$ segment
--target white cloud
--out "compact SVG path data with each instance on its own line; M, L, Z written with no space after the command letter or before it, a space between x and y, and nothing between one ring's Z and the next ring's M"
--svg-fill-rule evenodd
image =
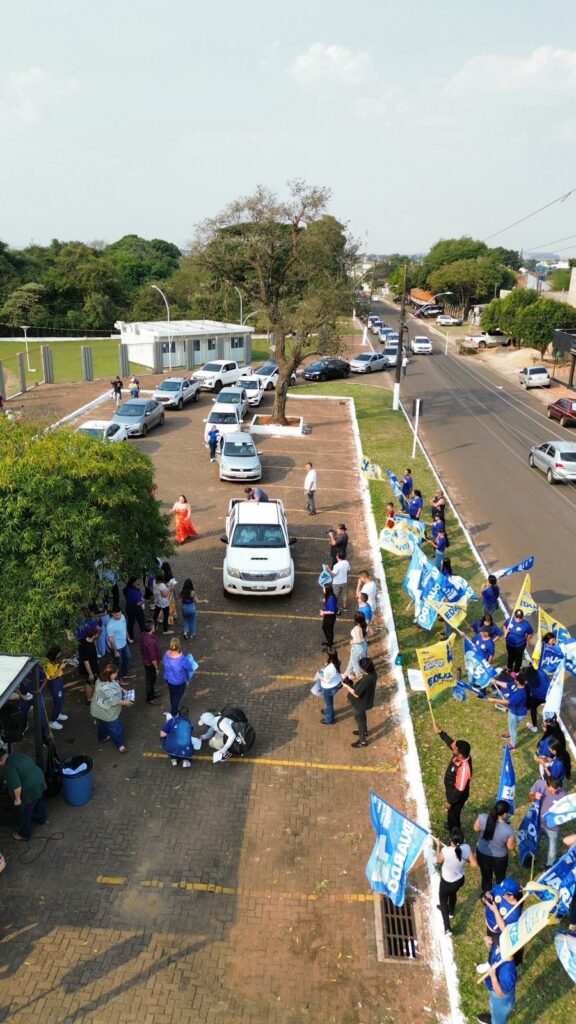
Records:
M335 87L359 89L376 79L376 75L370 54L362 50L353 51L344 47L314 42L306 52L296 57L287 71L304 90L321 95L328 93Z
M539 104L558 94L576 94L576 51L542 45L526 57L513 57L500 54L478 55L465 62L461 69L446 82L446 93L454 97L470 93L518 95L524 97L531 103Z
M40 119L43 112L48 108L59 104L64 100L77 94L80 88L78 80L72 77L60 77L52 75L37 65L28 69L10 72L5 76L0 101L0 114L4 123L35 123Z

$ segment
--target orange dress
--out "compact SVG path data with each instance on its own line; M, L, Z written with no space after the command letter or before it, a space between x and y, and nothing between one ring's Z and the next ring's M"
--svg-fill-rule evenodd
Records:
M198 536L198 532L191 519L188 508L184 507L175 509L176 530L175 536L176 542L183 543L191 537Z

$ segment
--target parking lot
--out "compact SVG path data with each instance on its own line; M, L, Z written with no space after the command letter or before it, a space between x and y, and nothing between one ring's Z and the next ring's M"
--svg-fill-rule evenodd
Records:
M9 866L2 879L4 890L2 1019L12 1021L106 1022L213 1022L233 1019L251 1024L311 1022L349 1024L434 1020L446 997L431 973L426 925L415 909L420 958L378 961L373 900L363 873L373 840L367 809L370 788L403 807L402 740L390 711L391 689L382 630L369 647L380 674L376 708L370 713L371 741L366 750L351 749L353 720L342 694L337 697L338 721L334 729L321 726L321 703L309 694L312 676L321 663L318 572L328 556L327 529L342 521L349 527L353 572L371 565L349 402L304 398L296 391L288 411L304 417L309 432L299 438L260 438L264 489L284 502L295 545L296 587L291 598L226 600L222 593L223 532L228 499L239 496L241 485L221 482L202 442L203 421L212 402L204 393L199 403L167 414L165 425L135 443L154 460L159 497L167 510L182 491L189 497L199 537L180 548L171 562L179 583L191 575L201 600L198 638L189 644L200 666L186 699L195 721L205 709L231 703L244 707L258 735L249 759L213 766L207 757L197 759L190 772L176 771L159 751L159 731L168 702L163 692L162 708L146 706L137 640L133 648L137 705L124 713L129 754L123 759L109 745L100 748L80 690L71 679L65 711L71 716L56 742L62 756L82 752L94 757L95 795L87 807L69 808L59 799L50 805L49 841L34 843L24 851L2 838ZM303 481L308 460L318 468L318 516L310 518L304 510ZM352 610L336 621L336 638L346 661ZM89 415L105 419L112 411L111 401ZM423 872L412 876L416 887L425 883ZM261 411L272 407L268 394Z

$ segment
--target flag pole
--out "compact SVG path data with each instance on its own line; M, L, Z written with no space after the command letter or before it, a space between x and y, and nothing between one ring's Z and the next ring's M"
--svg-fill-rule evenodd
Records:
M429 698L427 694L427 697L428 705L432 720L432 722L434 730L437 728L435 719L430 699Z

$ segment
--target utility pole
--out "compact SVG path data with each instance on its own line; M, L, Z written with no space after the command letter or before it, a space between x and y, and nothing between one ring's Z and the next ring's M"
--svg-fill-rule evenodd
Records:
M400 399L400 386L402 367L403 347L406 313L406 294L407 284L408 264L405 264L404 270L402 298L400 314L399 333L399 341L396 366L395 380L393 388L393 411L398 411Z

